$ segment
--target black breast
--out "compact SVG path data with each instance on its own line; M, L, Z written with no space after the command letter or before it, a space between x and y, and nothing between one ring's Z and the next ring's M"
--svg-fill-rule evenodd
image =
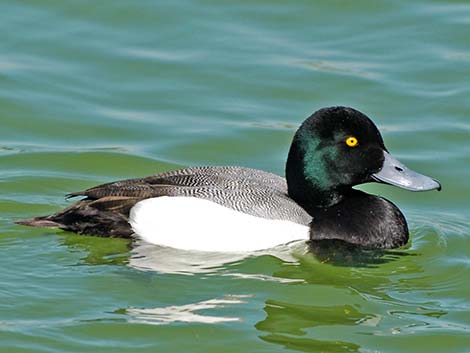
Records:
M344 198L340 203L328 208L318 208L311 210L313 218L310 228L310 240L314 240L336 239L369 248L395 248L403 245L407 243L409 236L408 227L405 218L398 208L391 202L383 198L377 196L364 193L353 189L350 193L346 194Z

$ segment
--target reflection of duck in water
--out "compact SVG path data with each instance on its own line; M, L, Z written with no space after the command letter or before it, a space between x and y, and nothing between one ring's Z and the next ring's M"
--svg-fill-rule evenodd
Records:
M378 130L371 120L357 110L342 107L320 109L307 119L296 132L290 150L286 166L286 179L264 171L239 167L194 167L159 174L144 178L120 181L101 185L82 192L71 193L69 197L82 196L86 197L68 208L53 215L18 221L24 225L59 228L79 233L110 237L130 237L135 235L151 243L190 250L225 251L246 251L262 249L300 239L336 239L371 248L393 248L405 244L408 239L408 228L404 217L398 208L388 200L353 189L355 185L375 181L390 184L414 191L440 189L440 184L432 179L409 170L388 153Z
M255 325L256 329L260 332L260 338L267 342L280 345L289 350L296 350L306 352L360 352L361 346L355 343L346 341L344 337L335 337L333 329L333 337L329 339L312 337L307 333L314 328L325 326L329 328L339 326L357 326L360 321L373 316L373 315L360 312L359 310L351 305L343 305L321 306L296 304L273 300L268 300L264 309L266 313L266 318Z

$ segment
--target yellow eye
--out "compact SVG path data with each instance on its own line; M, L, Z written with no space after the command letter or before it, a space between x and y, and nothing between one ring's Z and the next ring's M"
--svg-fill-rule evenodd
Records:
M350 147L356 147L358 144L358 139L352 136L350 137L349 137L345 140L346 144Z

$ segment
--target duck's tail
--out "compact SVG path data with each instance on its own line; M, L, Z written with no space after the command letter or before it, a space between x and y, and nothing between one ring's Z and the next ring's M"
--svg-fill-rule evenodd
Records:
M62 228L65 226L49 218L52 216L42 216L40 217L35 217L33 218L16 220L15 223L17 224L29 226L34 227L38 227L57 228Z
M16 220L15 223L28 226L37 227L57 228L81 234L109 237L119 237L130 238L133 232L127 219L128 209L136 201L131 202L124 200L114 198L111 200L107 199L95 200L80 200L69 207L56 213L51 215L38 217L27 219Z

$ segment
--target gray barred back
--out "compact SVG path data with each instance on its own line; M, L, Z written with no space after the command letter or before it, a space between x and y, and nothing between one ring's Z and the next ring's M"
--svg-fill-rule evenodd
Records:
M242 167L228 166L206 166L181 169L162 173L143 178L119 181L97 186L82 192L72 193L68 197L85 196L91 200L107 199L111 198L115 200L133 198L134 203L147 198L163 196L183 196L196 197L209 200L229 208L255 216L270 219L288 220L299 224L308 225L311 220L311 216L288 196L286 180L280 176L264 171Z

